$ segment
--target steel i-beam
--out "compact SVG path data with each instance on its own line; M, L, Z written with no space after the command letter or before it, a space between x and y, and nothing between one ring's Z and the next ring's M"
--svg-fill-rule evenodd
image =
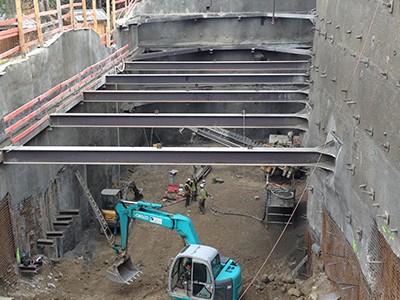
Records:
M50 120L51 126L58 127L123 127L140 128L144 127L165 128L179 128L186 127L190 128L203 127L242 128L242 127L251 128L282 128L297 129L305 131L308 127L307 115L298 113L296 114L203 114L181 113L134 113L130 114L106 113L67 113L63 114L50 114Z
M306 103L308 98L308 90L300 89L295 90L262 90L258 91L248 90L221 91L221 90L206 91L200 90L191 90L187 91L179 90L148 90L144 91L138 90L129 90L119 91L107 90L87 91L83 93L84 102L147 102L151 103L162 102L233 102L283 102L297 102Z
M106 75L106 85L143 85L147 84L166 85L186 85L205 84L210 85L233 84L241 85L248 84L276 84L307 85L306 81L309 76L305 73L259 73L221 74L216 74L128 74Z
M65 146L30 146L28 147L7 147L3 149L2 156L2 162L5 164L83 164L106 165L145 165L149 164L156 165L235 165L256 166L263 165L280 166L284 165L289 166L306 166L310 167L317 166L332 171L334 170L335 157L319 148L256 148L252 149L244 148L223 148L219 147L201 148L170 147L166 148L144 147L87 147Z
M199 72L203 71L224 72L229 71L242 72L275 71L297 72L302 71L303 73L307 71L309 67L309 61L305 60L296 60L292 61L251 61L247 62L243 61L218 61L214 62L204 61L200 62L196 61L153 61L143 62L139 61L131 62L125 62L124 71L129 72L154 72L158 71L162 72L166 71L171 72Z

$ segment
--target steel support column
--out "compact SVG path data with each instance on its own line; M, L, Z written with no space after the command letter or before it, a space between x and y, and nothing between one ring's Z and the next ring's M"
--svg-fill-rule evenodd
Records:
M68 113L64 114L54 114L50 115L51 126L58 127L132 127L178 128L187 127L189 128L204 127L240 128L244 127L249 128L287 128L292 129L307 130L308 124L307 115L298 113L296 114L203 114L181 113L165 113L161 114L149 113L134 113L130 114L104 113Z
M144 91L138 90L132 90L116 91L108 90L88 91L83 93L84 102L150 102L154 103L159 102L301 102L303 103L308 102L308 90L262 90L258 91L250 90L232 90L226 91L216 90L210 91L196 90L180 91L172 90L148 90Z
M107 165L144 165L148 164L163 165L243 165L252 166L267 165L280 166L284 165L289 166L316 166L333 171L335 160L334 156L324 152L318 148L256 148L252 149L242 148L224 148L218 147L202 148L172 147L168 148L140 147L101 147L51 146L40 147L28 146L30 147L4 148L2 154L2 162L5 164L84 164Z

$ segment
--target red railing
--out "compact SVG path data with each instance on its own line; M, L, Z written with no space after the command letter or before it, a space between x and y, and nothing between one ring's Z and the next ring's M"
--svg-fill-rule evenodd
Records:
M0 51L0 59L4 59L9 57L18 53L25 56L30 46L43 46L44 39L48 39L61 31L74 28L79 28L86 26L93 29L100 34L102 43L108 46L114 40L111 36L115 28L115 24L101 28L95 25L95 13L84 13L86 10L86 0L82 0L82 2L76 3L71 0L70 4L61 5L58 9L40 12L36 11L27 15L22 15L22 11L18 11L18 3L22 0L16 0L17 6L17 18L14 18L0 21ZM107 16L110 22L119 18L125 13L132 9L135 0L108 0L113 2L112 9ZM83 22L77 22L74 17L76 16L74 8L82 8ZM41 17L46 17L52 19L44 23L40 21ZM88 16L93 16L89 22ZM38 0L34 0L38 7ZM16 23L19 26L13 27ZM61 16L59 18L59 12L61 12ZM96 12L96 7L93 11Z
M2 124L4 130L3 134L9 137L13 145L31 133L50 118L48 114L50 110L59 111L82 95L82 91L90 89L97 84L101 80L101 76L113 67L121 63L124 58L129 54L128 44L115 52L103 60L89 67L72 77L66 80L39 96L28 102L12 112L3 117ZM74 96L70 97L73 92ZM53 108L57 105L56 109Z

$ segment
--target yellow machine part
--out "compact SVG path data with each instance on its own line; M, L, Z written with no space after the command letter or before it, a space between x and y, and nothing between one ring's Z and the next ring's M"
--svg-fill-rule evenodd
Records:
M110 223L114 223L116 220L116 212L113 210L101 210L106 221L106 222Z

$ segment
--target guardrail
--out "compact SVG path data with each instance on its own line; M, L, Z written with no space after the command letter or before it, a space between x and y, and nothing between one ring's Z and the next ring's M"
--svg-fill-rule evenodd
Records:
M98 84L104 74L108 72L113 68L123 63L123 59L129 54L128 44L115 52L103 60L89 67L67 80L61 83L39 96L31 100L17 109L3 117L1 125L3 130L2 135L3 140L9 138L12 144L16 144L33 132L49 119L49 112L59 112L68 105L78 98L82 96L82 92L89 89Z
M44 47L44 41L49 39L56 34L65 30L80 28L90 28L97 32L101 39L102 43L108 47L116 41L112 37L115 30L116 20L132 11L136 0L106 0L106 20L98 20L96 4L96 0L92 0L92 8L89 13L85 0L81 2L75 2L71 0L69 4L61 5L60 0L57 0L57 9L39 12L39 0L33 0L34 8L34 12L23 16L21 4L21 0L16 0L16 5L17 17L5 20L0 20L0 60L19 54L23 57L25 57L29 48L35 46ZM82 12L78 14L74 11L79 8ZM81 16L80 21L76 21L76 16Z

